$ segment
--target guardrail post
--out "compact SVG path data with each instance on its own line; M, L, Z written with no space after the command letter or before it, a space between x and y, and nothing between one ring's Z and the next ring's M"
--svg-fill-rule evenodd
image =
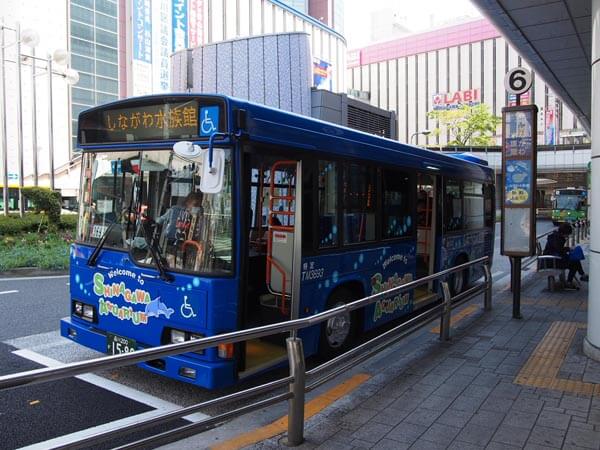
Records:
M489 264L485 263L483 267L485 278L486 286L484 294L484 309L489 312L492 308L492 288L493 282L491 272Z
M576 236L576 243L579 244L581 239L581 225L580 221L577 221L576 224L577 231Z
M303 443L304 439L303 435L304 421L305 391L305 364L302 341L300 338L294 337L286 338L287 350L290 369L290 375L294 378L290 384L289 389L292 396L288 403L288 423L287 446L297 446Z
M441 283L443 296L443 309L442 314L440 320L440 340L445 341L450 340L450 330L451 308L451 303L452 297L448 283L445 281Z

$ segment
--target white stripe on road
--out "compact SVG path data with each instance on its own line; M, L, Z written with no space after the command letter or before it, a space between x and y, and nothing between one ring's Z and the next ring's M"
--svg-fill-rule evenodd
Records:
M7 294L17 293L20 291L16 290L9 290L7 291L0 291L0 295Z
M29 277L24 277L4 278L0 278L0 282L5 281L34 281L44 279L54 279L67 278L71 275L66 274L68 275L60 275Z
M492 278L495 279L497 276L502 274L506 272L500 271L498 271L492 274Z
M182 407L172 403L138 390L97 375L91 374L85 374L74 377L114 393L154 408L161 413L176 410ZM22 349L11 352L16 355L48 367L52 367L63 366L62 362L27 349ZM208 417L207 415L200 413L195 413L183 418L192 422L197 422Z

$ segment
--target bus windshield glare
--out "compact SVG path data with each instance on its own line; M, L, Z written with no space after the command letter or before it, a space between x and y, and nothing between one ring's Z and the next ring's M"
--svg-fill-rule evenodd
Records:
M172 152L164 150L152 151L96 152L84 154L82 165L81 205L77 236L79 242L94 245L108 232L104 246L129 251L134 261L141 265L156 266L153 255L161 258L167 270L211 274L226 274L232 272L232 214L231 149L225 149L225 169L223 189L219 193L209 194L200 192L201 161L183 159Z

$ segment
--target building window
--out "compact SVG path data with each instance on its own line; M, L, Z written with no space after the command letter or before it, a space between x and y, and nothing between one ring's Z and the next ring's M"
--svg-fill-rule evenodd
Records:
M413 220L411 194L411 188L412 184L409 175L398 171L385 169L382 171L383 179L383 208L382 235L384 239L405 237L413 235Z
M462 200L460 183L459 181L450 179L445 181L443 209L444 207L444 230L448 232L460 230L463 228L463 223Z
M319 237L318 248L325 248L337 246L338 239L337 208L338 191L337 184L337 163L329 161L319 161L318 166L318 183Z
M376 232L375 234L376 226L375 222L376 214L376 198L377 172L375 168L363 165L355 164L348 164L344 166L343 187L344 244L351 244L375 240Z

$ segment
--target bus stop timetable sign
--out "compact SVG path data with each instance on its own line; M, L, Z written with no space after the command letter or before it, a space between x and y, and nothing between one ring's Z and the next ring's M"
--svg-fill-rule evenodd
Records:
M537 167L537 107L533 105L503 107L502 114L503 135L502 152L502 173L503 177L501 251L503 255L516 257L533 255L535 251L536 225L535 204Z

